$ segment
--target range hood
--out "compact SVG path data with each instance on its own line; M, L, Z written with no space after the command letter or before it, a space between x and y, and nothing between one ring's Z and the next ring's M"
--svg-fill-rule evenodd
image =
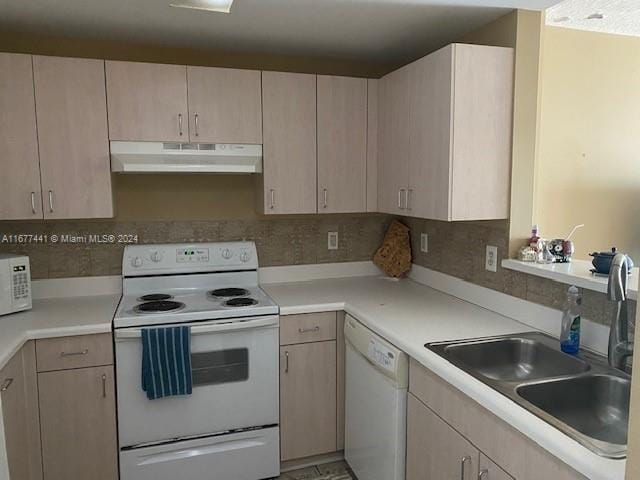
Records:
M234 173L249 174L262 172L262 145L244 144L215 144L164 142L145 142L111 141L110 146L112 171L118 173Z

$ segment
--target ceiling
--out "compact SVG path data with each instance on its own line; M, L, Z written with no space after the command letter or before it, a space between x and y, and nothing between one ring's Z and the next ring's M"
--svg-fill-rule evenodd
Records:
M409 60L457 39L462 35L507 13L513 8L544 9L558 0L235 0L230 14L215 13L169 7L170 0L0 0L0 30L17 32L173 46L287 55L300 55L386 63Z
M566 0L547 10L546 25L607 33L640 36L640 0ZM587 18L595 14L604 18Z

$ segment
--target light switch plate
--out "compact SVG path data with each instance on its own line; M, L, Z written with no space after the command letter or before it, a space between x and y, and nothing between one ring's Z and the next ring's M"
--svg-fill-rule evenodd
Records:
M494 246L487 245L486 250L486 254L485 267L487 271L497 272L498 254L498 247Z
M428 234L426 233L421 233L421 237L420 248L421 252L426 253L428 253Z
M339 245L339 241L338 232L328 232L328 250L337 250Z

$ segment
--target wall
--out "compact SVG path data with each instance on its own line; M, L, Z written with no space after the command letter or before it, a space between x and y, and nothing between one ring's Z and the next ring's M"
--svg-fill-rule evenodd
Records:
M577 257L586 259L589 252L604 250L614 246L631 254L636 262L640 262L640 170L640 57L640 38L605 34L553 27L546 27L543 60L539 166L535 199L535 218L544 236L565 237L575 224L586 223L585 227L574 235Z

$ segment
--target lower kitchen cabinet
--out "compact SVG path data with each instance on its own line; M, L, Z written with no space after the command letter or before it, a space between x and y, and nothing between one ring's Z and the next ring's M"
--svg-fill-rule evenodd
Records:
M337 451L336 392L337 379L336 374L336 340L283 346L280 353L281 460L284 461Z
M453 478L464 480L470 480L478 478L478 468L479 452L474 446L420 402L417 398L410 394L408 398L407 415L407 445L406 480L439 480Z
M37 480L42 478L41 461L39 443L39 429L37 407L37 388L35 372L35 355L33 342L28 342L19 352L15 354L0 372L0 394L4 427L4 433L10 478L21 480Z
M487 457L483 454L480 454L478 480L514 480L513 478Z
M113 365L39 373L38 378L44 480L63 480L89 478L93 480L117 480L117 448L114 381Z

